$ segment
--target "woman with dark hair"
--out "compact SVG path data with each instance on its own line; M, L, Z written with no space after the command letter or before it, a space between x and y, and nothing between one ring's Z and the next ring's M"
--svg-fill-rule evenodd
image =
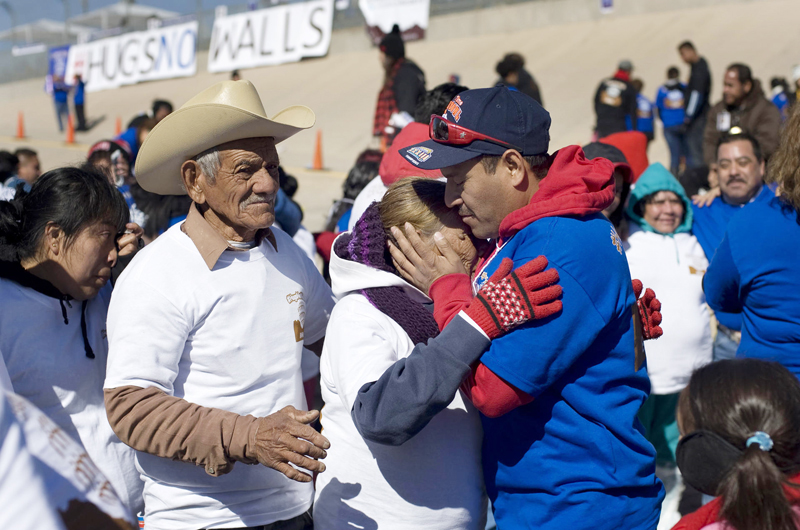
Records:
M696 371L681 394L678 407L678 421L683 436L677 448L677 461L686 482L704 493L718 497L695 512L684 517L672 530L797 530L800 519L800 383L792 374L778 363L751 359L737 359L715 362Z
M18 191L14 201L0 201L0 309L0 347L15 393L25 397L46 414L65 432L85 447L88 454L109 481L128 509L135 513L142 507L142 484L134 465L134 452L114 435L106 417L102 390L107 359L106 316L111 293L110 276L118 256L135 253L142 228L129 222L129 213L124 198L104 176L76 168L61 168L46 173L37 180L29 193Z

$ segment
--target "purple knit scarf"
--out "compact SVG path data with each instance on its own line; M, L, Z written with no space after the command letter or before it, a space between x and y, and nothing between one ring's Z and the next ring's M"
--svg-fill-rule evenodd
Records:
M336 240L334 251L340 258L363 264L376 269L397 275L397 271L391 263L391 259L386 246L386 238L381 221L377 203L373 203L356 223L352 231L341 236ZM369 300L372 305L400 325L415 344L424 343L439 334L439 328L431 312L422 303L412 300L399 285L361 289L361 293Z

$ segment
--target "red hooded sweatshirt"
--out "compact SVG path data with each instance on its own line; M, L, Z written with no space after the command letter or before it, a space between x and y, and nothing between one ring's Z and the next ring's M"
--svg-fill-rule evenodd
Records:
M599 213L614 201L614 164L603 158L587 160L579 146L568 146L554 153L548 175L539 182L539 188L532 197L528 205L509 214L500 224L497 248L518 232L537 220L548 217L567 216L586 216ZM503 380L479 362L461 388L480 411L488 417L499 417L517 407L531 402L533 397ZM438 279L430 286L430 297L435 300L434 315L441 329L473 299L471 279L465 274L452 274ZM482 269L488 257L478 265L478 272Z

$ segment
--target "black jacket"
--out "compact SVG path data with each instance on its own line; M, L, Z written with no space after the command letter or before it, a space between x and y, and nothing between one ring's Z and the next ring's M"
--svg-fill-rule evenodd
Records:
M691 66L691 71L689 81L686 87L684 99L685 105L685 117L686 123L690 123L699 116L703 115L707 111L710 106L709 101L712 81L709 67L707 62L702 56L698 61Z
M425 92L425 76L423 71L413 62L406 58L403 63L399 68L395 76L393 88L398 112L406 112L412 116L414 115L418 97Z
M636 127L637 104L636 99L636 92L630 83L615 77L603 80L599 85L595 95L595 110L597 118L596 126L598 137L602 138L611 134L628 130L627 117L631 125L634 131Z
M541 105L543 106L543 101L541 95L540 89L533 76L528 71L523 68L518 72L518 81L516 85L512 85L506 82L501 78L495 84L501 84L505 86L511 86L521 92L529 96L535 100Z

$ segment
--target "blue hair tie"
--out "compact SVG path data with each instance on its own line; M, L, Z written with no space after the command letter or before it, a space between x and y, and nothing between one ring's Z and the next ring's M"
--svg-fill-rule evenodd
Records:
M773 441L770 436L766 433L762 431L756 431L747 439L746 444L746 448L753 444L758 444L760 449L763 451L770 451L773 447Z

